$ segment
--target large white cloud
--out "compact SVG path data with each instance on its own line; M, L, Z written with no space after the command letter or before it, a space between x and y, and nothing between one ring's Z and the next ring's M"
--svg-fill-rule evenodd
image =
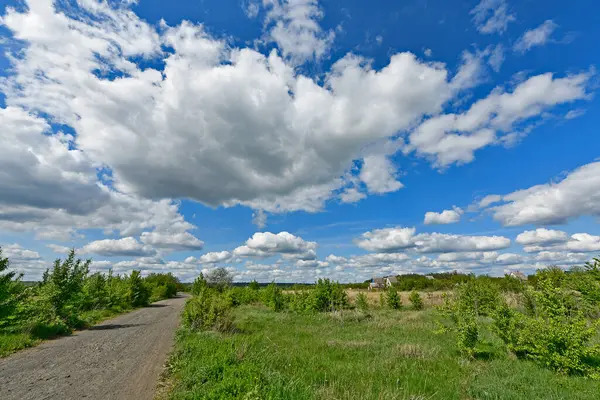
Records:
M2 83L7 103L40 112L72 127L77 132L73 143L95 165L104 165L111 169L115 187L123 192L149 198L190 198L212 206L242 204L277 212L299 209L318 210L345 182L340 178L366 146L405 130L425 115L436 114L453 95L457 87L442 64L422 62L409 52L392 55L388 65L378 71L371 68L368 61L352 54L335 62L322 83L299 74L275 53L265 56L254 50L233 48L205 33L201 26L185 22L175 27L161 26L159 33L124 7L113 8L103 3L83 1L78 3L84 12L75 7L57 13L51 1L30 1L27 11L8 10L1 22L23 43L23 51L14 58L14 74ZM367 161L364 174L374 193L396 190L400 184L392 180L382 183L374 182L367 173L372 163ZM164 62L164 69L140 68L131 60L134 55ZM318 199L309 204L299 199ZM168 46L170 50L161 52L161 45ZM390 165L390 177L396 173Z
M360 238L355 241L357 246L366 250L376 252L394 252L405 249L413 249L418 252L430 253L488 251L502 249L506 248L510 246L510 239L500 236L471 236L451 234L433 233L429 233L415 234L416 230L412 228L397 227L393 228L378 229L364 233Z
M141 242L155 248L159 248L169 250L190 251L202 249L204 242L200 240L188 232L169 233L151 232L143 232L140 238Z
M152 247L142 244L132 237L127 237L119 239L106 239L94 241L87 244L80 250L84 254L95 254L108 257L117 256L150 256L156 253Z
M473 160L475 151L492 144L510 143L523 134L515 131L514 125L527 120L538 117L546 110L557 105L588 98L587 86L591 74L583 73L556 78L550 73L534 76L519 84L511 93L497 87L486 97L473 103L468 110L460 114L449 113L435 116L426 120L409 135L409 144L405 147L404 152L413 151L433 159L438 166L442 167L455 163L467 163Z
M571 172L563 179L555 182L533 186L527 189L521 190L499 197L498 202L503 203L489 208L495 219L506 226L515 226L529 224L543 225L550 224L560 224L565 223L571 219L583 216L600 216L600 162L594 162L583 166Z
M243 257L266 258L276 256L281 256L283 260L316 260L317 256L316 250L318 246L316 242L306 241L300 237L284 231L276 234L269 232L257 232L242 245L234 249L232 253L234 257Z
M525 231L518 235L515 240L518 243L522 245L542 245L558 243L565 242L568 240L568 236L566 232L557 230L553 230L544 228L539 228L535 230Z
M384 228L363 233L361 237L355 241L357 246L366 250L374 252L392 252L408 248L414 247L414 238L416 230L415 228Z

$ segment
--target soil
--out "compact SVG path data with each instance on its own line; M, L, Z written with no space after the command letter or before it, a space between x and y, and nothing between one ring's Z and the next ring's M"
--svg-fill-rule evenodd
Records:
M180 320L180 314L186 299L182 296L154 303L148 307L125 314L69 336L45 342L38 346L15 354L0 360L0 400L48 399L111 399L148 400L153 398L157 382L174 340L174 336Z

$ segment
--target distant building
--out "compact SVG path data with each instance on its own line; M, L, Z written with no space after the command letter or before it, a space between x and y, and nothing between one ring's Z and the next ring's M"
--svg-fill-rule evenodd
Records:
M510 272L509 276L516 278L522 281L527 281L527 276L523 273L519 271L513 271L511 272Z
M385 280L385 286L388 287L396 285L398 282L398 280L396 276L389 276L384 278Z
M383 289L394 285L397 284L398 280L396 276L388 276L384 277L378 278L373 278L370 284L368 289L370 290L379 289Z
M425 278L429 280L433 280L434 278L434 277L430 275L426 275Z

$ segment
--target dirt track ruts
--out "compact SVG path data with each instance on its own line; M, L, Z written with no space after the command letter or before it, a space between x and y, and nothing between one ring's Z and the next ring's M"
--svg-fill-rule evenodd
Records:
M45 342L34 348L25 350L0 360L0 400L49 399L112 399L145 400L153 398L156 384L173 341L185 298L179 297L158 302L99 324L87 330L77 332L73 335Z

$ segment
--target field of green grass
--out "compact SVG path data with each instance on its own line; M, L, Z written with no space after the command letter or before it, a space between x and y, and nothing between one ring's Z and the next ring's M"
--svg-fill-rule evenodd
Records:
M233 309L236 333L194 332L182 328L178 334L175 351L171 357L167 382L170 388L164 396L171 399L488 399L580 399L590 400L600 398L600 381L587 378L560 375L530 362L516 359L508 354L500 342L493 335L483 332L484 342L477 348L476 359L466 359L459 354L454 337L447 333L438 333L438 316L434 310L416 311L373 310L367 314L350 310L339 313L300 314L289 312L274 312L263 306L249 305Z

